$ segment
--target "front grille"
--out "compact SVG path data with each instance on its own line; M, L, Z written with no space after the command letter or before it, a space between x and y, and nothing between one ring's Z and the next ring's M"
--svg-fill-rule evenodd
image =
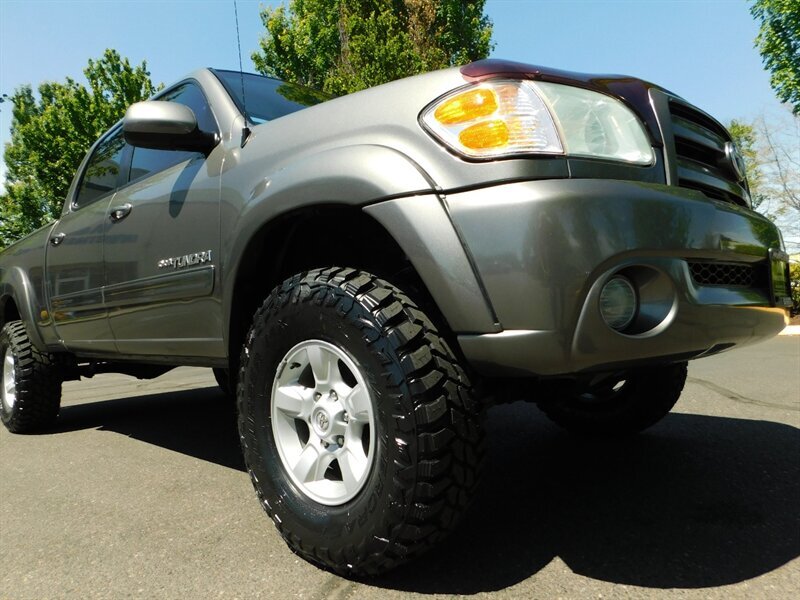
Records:
M710 198L749 207L749 193L745 186L740 182L726 154L725 147L731 139L727 131L713 119L701 111L672 96L669 100L669 108L674 144L674 162L676 166L678 186L698 190Z
M689 261L689 268L694 282L699 285L733 286L755 288L768 288L768 276L764 264L754 264Z

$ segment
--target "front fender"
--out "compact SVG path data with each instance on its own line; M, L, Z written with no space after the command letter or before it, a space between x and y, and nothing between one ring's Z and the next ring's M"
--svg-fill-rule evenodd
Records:
M424 170L406 155L388 147L376 145L352 145L327 150L309 155L304 155L272 172L259 171L251 182L243 187L249 192L239 218L240 223L250 223L258 216L271 217L312 204L331 203L358 206L395 196L429 193L435 189L435 184Z
M376 145L352 145L306 155L272 172L262 170L259 174L253 165L240 164L234 169L230 169L224 182L222 216L224 271L223 296L225 322L230 323L236 275L249 243L265 225L284 214L306 207L330 204L360 207L394 197L430 193L434 191L435 185L428 175L413 161L402 153L388 147Z

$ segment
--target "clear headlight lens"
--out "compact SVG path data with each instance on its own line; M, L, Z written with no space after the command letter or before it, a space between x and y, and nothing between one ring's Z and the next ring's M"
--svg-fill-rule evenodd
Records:
M653 152L642 124L638 117L619 100L606 95L576 87L543 82L535 82L536 88L547 100L557 119L568 155L598 157L638 164L651 164L653 160Z
M542 82L496 80L457 90L427 108L422 115L422 121L433 134L445 144L460 153L473 158L493 158L521 154L564 154L608 159L643 165L653 163L653 152L642 124L636 115L618 100L600 93L565 85Z

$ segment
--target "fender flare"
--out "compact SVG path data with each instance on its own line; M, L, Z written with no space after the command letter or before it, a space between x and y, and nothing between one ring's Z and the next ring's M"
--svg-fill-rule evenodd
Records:
M18 267L9 267L3 274L2 282L0 282L0 309L4 310L9 299L13 300L19 312L21 319L26 325L29 339L36 349L43 352L47 350L46 345L37 326L38 321L33 300L35 296L32 285L23 270Z
M227 326L231 321L235 285L242 260L251 242L261 229L275 219L298 209L322 205L341 205L360 207L390 198L407 195L430 194L435 191L435 184L424 170L406 155L389 147L363 144L327 150L308 156L270 173L266 173L255 182L243 209L229 229L229 248L224 253L227 258L223 265L224 277L222 294L226 344L229 333ZM223 238L223 249L227 243Z

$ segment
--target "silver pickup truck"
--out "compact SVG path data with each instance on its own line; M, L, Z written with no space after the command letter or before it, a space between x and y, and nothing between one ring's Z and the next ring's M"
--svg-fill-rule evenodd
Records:
M688 361L769 338L785 327L789 298L787 260L780 233L770 221L752 211L741 158L727 131L707 114L660 87L631 77L586 75L503 61L489 60L398 81L333 100L305 88L258 76L214 69L199 70L145 102L137 104L90 149L73 182L60 219L6 249L0 256L0 335L2 422L14 433L34 432L49 427L59 412L61 382L108 371L152 378L179 364L213 368L221 387L236 398L243 455L261 504L295 553L338 572L364 576L388 570L433 545L454 527L476 489L484 450L482 420L488 398L533 400L559 425L585 435L627 435L646 428L665 416L680 397Z

